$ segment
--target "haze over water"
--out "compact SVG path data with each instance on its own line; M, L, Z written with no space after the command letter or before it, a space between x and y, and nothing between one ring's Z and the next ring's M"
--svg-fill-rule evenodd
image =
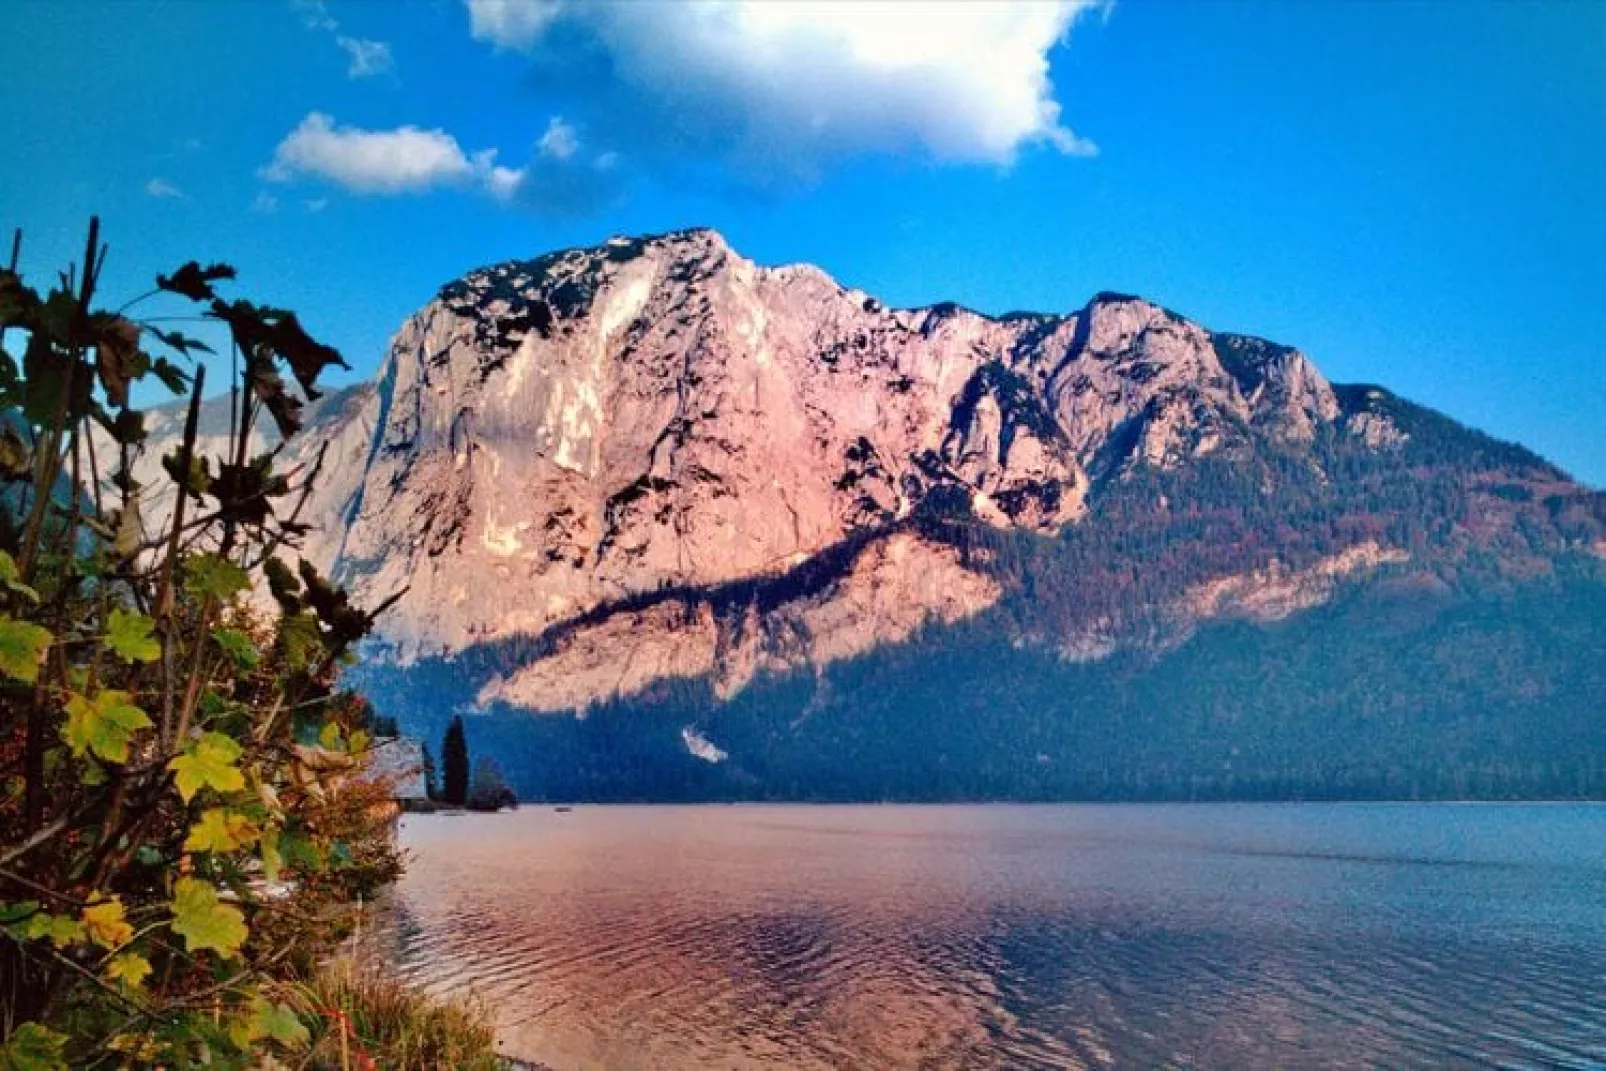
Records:
M398 895L403 972L437 991L476 991L494 1007L509 1055L559 1068L1386 1067L1602 1067L1606 1058L1606 810L1586 805L1200 805L1196 806L734 807L582 807L567 815L540 806L494 816L407 816L401 836L413 856Z

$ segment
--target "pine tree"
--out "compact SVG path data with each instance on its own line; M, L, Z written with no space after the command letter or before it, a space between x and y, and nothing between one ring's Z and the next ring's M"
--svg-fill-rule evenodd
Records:
M465 804L468 792L470 764L464 730L461 716L455 716L444 736L442 747L443 779L442 798L447 805L460 807Z

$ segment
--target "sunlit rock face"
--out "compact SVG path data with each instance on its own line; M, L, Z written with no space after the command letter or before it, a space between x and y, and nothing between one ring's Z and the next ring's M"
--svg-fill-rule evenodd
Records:
M895 310L809 266L759 267L704 229L501 263L452 282L401 327L375 381L320 400L287 460L323 469L301 518L317 527L302 550L369 604L408 588L380 626L383 656L402 664L526 637L523 654L482 683L478 700L548 710L581 708L678 679L709 679L720 698L736 694L758 675L832 663L983 613L1010 594L1012 580L917 521L963 514L964 524L1051 541L1089 525L1124 486L1222 464L1268 490L1297 479L1328 487L1320 458L1404 454L1416 410L1378 389L1333 388L1301 352L1256 338L1214 333L1142 298L1103 293L1075 313L985 316L951 304ZM1356 524L1280 563L1276 537L1226 553L1187 512L1222 507L1155 494L1146 509L1199 543L1198 554L1121 580L1153 604L1139 614L1110 600L1023 627L1022 637L1077 661L1103 658L1126 642L1143 613L1154 636L1187 636L1192 622L1233 615L1268 620L1327 600L1341 578L1406 560L1375 525ZM174 416L153 426L152 460L182 422Z
M373 600L407 583L411 591L386 621L385 633L403 659L517 632L536 632L619 600L666 588L701 587L783 572L852 536L906 519L935 489L961 494L987 523L1051 532L1081 517L1091 479L1137 461L1167 465L1243 443L1253 427L1297 439L1337 413L1331 389L1293 350L1226 370L1208 332L1145 301L1104 295L1076 315L990 318L953 306L895 311L807 266L761 268L736 254L712 231L692 231L499 265L456 281L402 326L371 394L354 401L341 443L372 439L365 463L343 455L326 492L348 514L336 553L317 547L358 594Z

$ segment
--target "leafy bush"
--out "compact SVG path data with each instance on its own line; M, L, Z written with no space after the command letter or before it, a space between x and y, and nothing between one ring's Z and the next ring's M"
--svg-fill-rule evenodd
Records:
M278 465L322 374L340 355L311 337L292 313L218 295L233 269L190 262L114 312L94 306L105 251L93 221L83 260L42 296L11 269L0 271L0 900L0 1067L80 1066L93 1060L172 1066L250 1066L308 1051L315 1021L283 985L315 964L348 923L353 901L395 878L400 862L388 829L392 806L386 786L363 776L371 715L366 705L332 691L333 673L374 620L295 553L306 530L297 513L323 458L282 473ZM202 451L197 428L208 345L157 325L177 320L206 322L229 343L234 370L229 430L216 456ZM136 477L145 417L130 401L154 382L188 396L184 439L143 485ZM183 316L134 317L149 299L179 305ZM266 414L281 445L259 452L255 427Z

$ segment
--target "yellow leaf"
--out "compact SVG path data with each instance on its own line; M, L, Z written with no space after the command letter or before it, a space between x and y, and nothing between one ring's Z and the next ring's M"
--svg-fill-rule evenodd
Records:
M210 808L203 813L200 820L192 827L183 845L185 851L226 852L235 851L257 839L259 832L256 826L248 817L219 808Z
M331 751L340 751L344 750L340 726L333 722L326 722L321 728L318 739L320 746Z
M125 908L118 897L112 898L87 905L81 912L82 921L90 939L105 948L114 949L130 941L134 932L132 927L125 919Z
M149 962L142 956L136 953L128 952L113 957L104 970L105 976L110 980L121 983L132 989L138 989L153 970Z
M239 791L245 784L242 772L234 765L243 753L240 746L231 738L216 732L208 732L181 754L168 762L168 769L175 773L175 782L182 799L188 803L199 789L208 786L220 793Z
M107 1042L106 1048L111 1051L123 1053L140 1062L141 1066L155 1064L166 1050L151 1034L120 1033Z

